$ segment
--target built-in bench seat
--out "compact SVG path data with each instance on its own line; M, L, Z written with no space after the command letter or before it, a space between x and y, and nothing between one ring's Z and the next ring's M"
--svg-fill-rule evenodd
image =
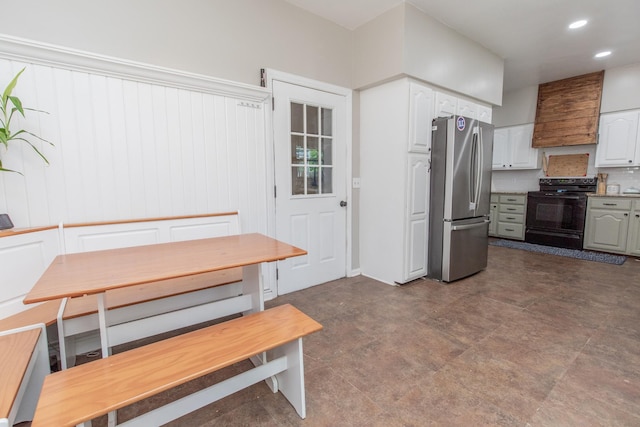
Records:
M0 331L6 331L11 329L15 329L31 325L40 324L44 324L47 326L55 325L61 302L61 300L56 300L54 301L48 301L34 306L0 320Z
M257 356L264 362L254 368L131 420L125 425L161 425L274 375L275 391L281 391L302 418L306 417L302 337L322 329L321 325L292 306L286 304L150 344L48 375L45 379L32 426L71 426L89 422L93 419L241 361Z
M215 289L220 286L239 283L242 279L242 267L195 275L106 291L106 303L111 321L115 323L125 322L201 304L226 298L237 295L237 288L225 289ZM98 333L99 325L97 295L89 295L81 297L64 299L58 314L58 336L61 343L61 364L63 369L73 365L76 354L98 349L100 345ZM175 329L212 319L206 316L199 319L185 317L183 323L176 322L171 326L156 332ZM133 337L126 338L123 343L154 334L143 330L131 330ZM85 334L82 345L76 349L76 336ZM92 338L86 338L86 334L93 332Z
M45 375L49 374L48 351L46 339L45 326L41 324L0 332L0 427L10 427L16 423L32 419L36 404Z

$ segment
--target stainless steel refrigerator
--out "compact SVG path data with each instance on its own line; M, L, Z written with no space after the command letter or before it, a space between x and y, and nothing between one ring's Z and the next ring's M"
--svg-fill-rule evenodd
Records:
M487 265L492 155L494 129L492 125L462 116L433 119L431 161L429 254L428 259L428 277L448 283L463 278L485 269Z

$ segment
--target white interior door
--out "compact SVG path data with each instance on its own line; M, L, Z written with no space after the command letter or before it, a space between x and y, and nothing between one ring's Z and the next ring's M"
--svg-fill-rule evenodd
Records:
M273 80L272 88L274 99L274 138L276 197L276 233L278 239L307 250L308 255L278 262L278 295L287 293L346 276L346 128L346 101L344 96Z

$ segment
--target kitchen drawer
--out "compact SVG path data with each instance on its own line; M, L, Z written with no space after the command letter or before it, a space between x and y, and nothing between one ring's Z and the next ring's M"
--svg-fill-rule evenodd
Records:
M525 204L526 196L524 195L500 195L499 200L500 204L516 204L523 205Z
M523 224L506 223L500 222L498 224L498 236L508 237L516 239L523 239Z
M498 221L500 222L504 222L515 223L524 224L524 215L522 214L510 213L500 213L499 216Z
M520 214L524 214L525 209L524 205L516 205L506 204L500 203L499 208L499 212L503 213Z
M628 199L616 198L612 198L592 197L589 204L590 208L608 209L612 209L631 210L632 200Z

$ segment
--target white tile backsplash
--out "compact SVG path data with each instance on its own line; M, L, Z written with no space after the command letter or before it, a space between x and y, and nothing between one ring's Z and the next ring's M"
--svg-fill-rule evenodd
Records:
M554 147L544 149L544 155L578 154L585 153L589 153L589 161L587 169L587 177L595 177L599 172L608 174L607 184L619 184L621 193L629 187L640 188L640 167L595 168L595 145L584 145L586 146ZM508 192L513 191L518 192L537 191L539 187L539 178L545 176L541 168L536 170L518 170L512 171L494 170L492 173L492 183L491 187L492 191Z

